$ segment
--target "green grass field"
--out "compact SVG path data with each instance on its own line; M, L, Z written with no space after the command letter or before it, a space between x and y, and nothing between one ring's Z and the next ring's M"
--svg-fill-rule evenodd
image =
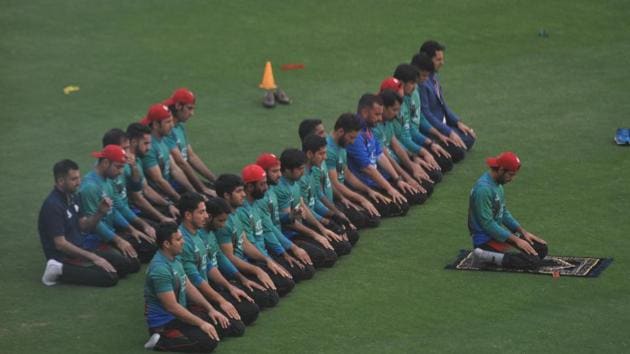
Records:
M283 148L297 145L297 124L305 117L321 117L329 128L340 113L354 110L360 94L376 91L379 82L401 62L408 62L423 40L433 37L447 45L446 64L440 75L449 104L480 137L471 154L448 175L427 204L416 208L404 219L387 220L377 229L364 232L357 248L332 269L318 272L314 280L298 286L276 309L264 312L243 338L223 341L218 353L359 352L363 353L558 352L629 352L630 284L628 280L630 233L630 150L611 143L616 128L630 125L630 22L628 1L297 1L293 2L213 1L2 1L0 16L0 92L5 112L0 124L2 147L0 247L0 353L142 353L147 334L143 317L142 272L109 289L66 286L44 287L39 280L45 264L35 227L40 205L52 186L52 164L63 158L73 158L87 174L93 162L88 153L99 148L101 136L110 127L124 127L143 116L150 104L166 98L175 87L188 86L199 96L196 115L187 127L194 146L216 172L238 171L262 151L280 152ZM584 279L481 272L456 272L443 270L461 248L471 247L466 226L468 190L485 168L484 158L509 149L519 153L524 165L514 183L506 187L509 208L525 227L549 240L552 254L615 257L614 263L597 279ZM276 80L295 100L291 106L265 110L260 105L262 91L257 88L265 61L273 60ZM278 66L285 63L305 63L305 70L282 72ZM63 95L65 85L80 85L78 93ZM542 27L549 33L548 39L537 36Z

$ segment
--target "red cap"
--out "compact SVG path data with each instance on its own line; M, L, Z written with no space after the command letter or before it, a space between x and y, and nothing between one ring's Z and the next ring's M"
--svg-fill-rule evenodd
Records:
M244 183L249 183L261 181L266 179L266 174L263 168L256 164L249 164L243 168L241 173L242 177Z
M104 158L113 162L126 163L127 161L127 156L125 150L120 146L111 144L106 146L100 151L96 152L92 152L91 156L98 158Z
M263 153L257 158L256 163L259 166L266 170L273 167L280 166L280 162L278 158L274 154L270 153Z
M164 120L171 117L171 113L167 106L161 103L158 103L151 106L148 111L147 114L140 122L143 125L148 125L152 122Z
M509 171L514 172L518 171L521 165L520 160L517 155L512 152L504 152L496 157L491 157L486 159L487 165L492 168L503 168Z
M180 88L175 91L172 96L163 102L166 106L175 105L176 103L191 104L195 104L195 96L191 91L186 88Z
M403 85L401 81L393 77L387 77L387 78L383 80L380 86L380 92L382 92L389 89L394 91L397 92L401 89Z

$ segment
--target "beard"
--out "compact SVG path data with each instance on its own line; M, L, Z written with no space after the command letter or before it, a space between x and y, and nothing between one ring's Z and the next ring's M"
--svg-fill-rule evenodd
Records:
M257 188L252 192L252 197L257 200L262 199L266 193L261 190Z
M273 186L277 185L277 181L275 181L275 182L268 178L267 180L267 184Z

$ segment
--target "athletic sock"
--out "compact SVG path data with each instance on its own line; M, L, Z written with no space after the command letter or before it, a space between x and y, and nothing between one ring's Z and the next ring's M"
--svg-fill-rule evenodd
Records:
M503 253L489 251L478 248L474 248L473 253L474 257L485 262L492 263L501 267L504 255Z

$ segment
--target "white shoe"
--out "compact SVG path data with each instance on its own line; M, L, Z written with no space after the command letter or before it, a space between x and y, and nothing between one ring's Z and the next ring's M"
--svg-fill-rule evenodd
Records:
M63 264L54 259L51 259L47 261L45 270L42 279L43 284L47 286L51 286L56 284L59 277L62 273Z
M144 345L144 348L149 350L153 349L159 340L160 338L160 334L158 333L154 333Z

